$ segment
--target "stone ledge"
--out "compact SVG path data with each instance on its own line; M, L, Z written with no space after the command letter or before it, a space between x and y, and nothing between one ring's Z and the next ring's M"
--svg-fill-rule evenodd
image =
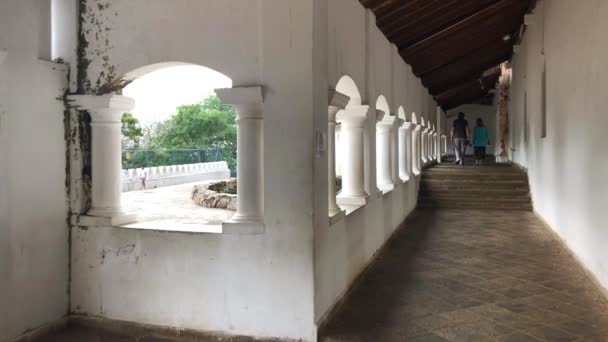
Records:
M231 235L260 235L265 233L265 224L261 222L236 222L231 221L222 223L222 234Z
M330 227L336 224L345 219L346 215L346 211L344 210L342 210L333 216L329 217L329 225Z
M81 215L73 215L72 220L73 224L82 227L108 227L119 226L137 222L138 218L136 214L132 213L122 213L112 216L103 216Z

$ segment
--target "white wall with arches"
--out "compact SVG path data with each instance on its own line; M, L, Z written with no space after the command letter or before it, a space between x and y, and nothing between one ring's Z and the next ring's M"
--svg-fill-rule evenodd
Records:
M10 280L0 285L0 340L9 339L70 314L230 334L315 341L318 325L416 204L419 179L411 170L419 149L403 156L403 140L399 137L406 125L411 131L420 120L435 122L435 102L375 24L375 17L356 0L287 0L255 1L229 0L183 0L169 4L164 0L115 0L102 7L94 0L81 1L83 51L76 55L76 1L56 0L63 15L50 21L60 23L56 36L51 36L51 56L63 58L66 65L39 61L41 37L31 13L40 13L39 2L11 0L0 5L0 28L9 34L0 36L0 80L9 79L20 85L12 87L0 82L0 143L0 151L12 164L0 163L0 278ZM104 144L87 145L88 136L82 137L95 110L112 108L113 118L133 104L119 93L126 82L163 67L178 64L202 65L228 76L240 92L219 93L239 102L252 86L262 88L254 116L263 112L259 141L255 205L262 210L261 228L226 231L222 234L130 229L90 217L91 181L99 180L99 172L91 174L90 153L99 156ZM343 125L345 113L360 120L361 148L349 150L362 168L355 178L364 201L342 214L329 218L327 131L329 122L328 108L333 103L342 108L335 115ZM377 150L378 106L392 122L381 169L393 183L391 191L378 191ZM38 161L45 161L45 184L39 184L35 171ZM39 209L34 216L24 211L29 200ZM330 87L346 96L330 102ZM26 153L8 147L8 142L20 144ZM113 177L96 188L111 186ZM68 102L59 101L66 92Z
M365 150L366 158L366 188L369 192L369 201L337 221L327 219L326 192L327 165L326 161L316 161L315 166L315 278L315 319L318 324L322 323L334 305L345 293L355 278L365 267L388 238L416 205L419 178L413 175L405 181L399 177L398 158L398 126L400 122L400 107L405 114L415 112L434 121L436 116L436 103L398 54L396 47L389 43L376 26L373 12L364 9L357 0L333 0L328 2L326 27L316 26L328 35L328 44L319 50L326 49L328 58L326 64L319 58L322 69L327 69L327 80L315 84L335 88L339 79L346 75L354 80L361 92L362 104L370 106L366 128ZM390 171L395 181L394 190L387 192L377 191L376 152L376 106L380 96L387 101L382 107L390 112L385 115L395 117L391 138ZM315 126L320 128L327 125L327 115L316 115ZM327 101L317 96L315 101L321 109L323 101L327 107ZM411 115L404 115L403 120L412 123Z
M281 337L313 341L316 332L313 319L312 252L312 169L313 150L312 127L312 55L313 38L310 34L313 22L312 1L279 1L245 2L238 0L189 0L172 3L170 12L164 0L111 1L108 8L98 8L95 1L85 1L88 19L84 23L88 45L86 55L90 62L87 69L85 93L95 93L122 75L131 78L161 63L180 62L205 66L228 76L236 87L263 86L263 188L264 230L255 234L198 234L136 230L112 227L72 228L72 275L71 310L76 313L144 323L260 337ZM103 251L118 251L127 244L134 246L129 254L109 253L111 259L102 260ZM93 18L101 22L100 26L93 25Z

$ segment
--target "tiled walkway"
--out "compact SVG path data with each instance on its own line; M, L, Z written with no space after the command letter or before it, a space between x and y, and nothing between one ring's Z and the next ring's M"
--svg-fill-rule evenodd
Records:
M441 211L416 211L390 242L330 323L322 333L322 341L554 341L608 341L608 303L577 263L532 212L520 212L441 210Z

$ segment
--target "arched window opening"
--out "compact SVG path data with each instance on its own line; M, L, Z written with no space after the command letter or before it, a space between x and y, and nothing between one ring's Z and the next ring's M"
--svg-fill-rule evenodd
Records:
M228 189L234 182L225 182L236 175L236 112L231 106L223 104L215 94L214 88L231 88L233 82L223 74L201 66L191 65L167 66L135 79L123 89L123 95L133 99L135 103L133 110L122 115L122 185L124 206L129 211L138 213L139 224L162 218L175 217L175 213L182 212L184 216L198 217L201 222L216 224L229 220L234 213L231 209L236 209L236 202L231 207L219 205L215 208L208 208L201 198L191 198L195 187L206 187L207 183L224 181L227 193L236 194L236 189Z
M400 123L398 131L398 146L397 150L398 156L397 158L398 162L398 177L403 182L407 182L410 178L411 172L411 156L412 152L411 147L412 143L411 138L411 130L412 126L406 117L406 113L403 107L399 107L398 112L398 118L400 119Z
M122 77L126 85L121 94L69 96L77 107L91 114L92 140L92 208L87 215L99 217L110 217L111 224L131 228L230 233L240 224L248 223L247 232L257 232L263 228L263 193L262 160L263 119L261 87L233 88L231 79L221 73L201 66L179 63L161 63L138 69ZM236 179L230 176L239 176L238 189Z
M411 137L412 145L412 158L411 156L412 164L412 170L414 175L419 175L421 171L421 149L420 145L421 137L421 127L418 120L416 113L412 113L412 133Z
M428 140L428 135L429 129L427 125L427 121L425 121L424 117L421 117L421 131L420 135L421 135L420 141L421 157L421 168L425 167L428 162L427 156L428 156L427 150Z
M347 214L366 204L369 196L365 189L365 134L364 134L369 110L369 106L361 105L361 97L358 87L352 78L348 76L343 76L336 85L335 91L339 96L330 98L330 107L334 105L335 117L335 123L339 128L339 136L334 132L329 131L335 138L336 143L334 159L340 160L336 163L329 162L329 182L338 182L335 191L330 187L329 193L330 209L330 216L341 211L335 207L345 210ZM340 169L341 178L332 181L332 175L336 175L336 166ZM336 203L334 208L332 200L335 192L337 192ZM349 98L346 102L338 100L343 96ZM332 118L330 114L330 125Z
M378 119L376 126L376 178L378 189L384 193L388 193L394 189L394 183L392 168L391 148L394 129L396 120L395 116L391 114L387 99L381 94L376 101L376 110L379 112Z

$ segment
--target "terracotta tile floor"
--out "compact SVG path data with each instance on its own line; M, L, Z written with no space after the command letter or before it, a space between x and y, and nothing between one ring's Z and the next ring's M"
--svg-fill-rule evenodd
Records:
M451 210L425 211L419 210L412 215L389 243L321 335L323 341L608 341L608 303L577 263L533 213L521 211L508 212Z

